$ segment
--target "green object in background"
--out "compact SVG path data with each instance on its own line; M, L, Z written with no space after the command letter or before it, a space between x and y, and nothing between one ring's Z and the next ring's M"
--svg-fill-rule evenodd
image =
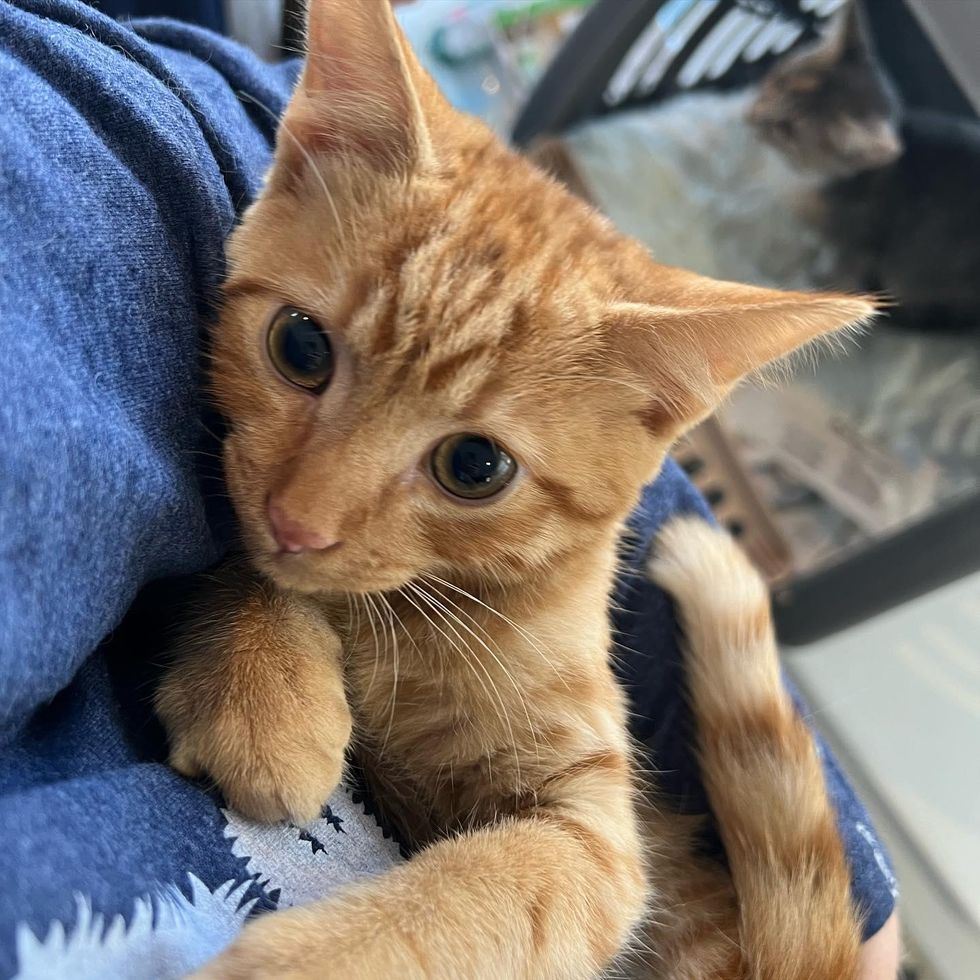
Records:
M507 139L520 105L570 30L594 0L419 0L415 3L398 8L398 16L416 50L455 107L482 118Z
M433 32L430 43L430 50L435 58L445 64L455 66L466 64L490 56L494 49L494 33L507 37L539 21L556 17L573 10L587 8L594 0L493 0L471 0L458 6L450 12L448 22L440 25Z
M493 23L502 30L506 31L514 26L530 20L559 14L575 8L583 8L591 4L592 0L529 0L525 3L515 3L504 8L496 11L492 19Z
M437 27L433 32L430 43L431 53L437 60L447 65L456 66L468 64L489 56L493 50L493 43L485 23L472 18L462 18L454 23Z

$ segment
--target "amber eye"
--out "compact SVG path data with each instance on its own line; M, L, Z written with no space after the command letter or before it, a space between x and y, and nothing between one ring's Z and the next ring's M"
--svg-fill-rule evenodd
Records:
M334 368L334 358L330 338L316 320L299 310L291 307L286 307L277 313L270 326L267 341L268 351L272 364L280 374L295 385L316 393L323 391L330 382Z
M485 499L499 493L510 483L517 471L517 465L508 453L487 437L469 433L461 433L449 437L435 448L432 458L432 469L436 480L449 494L466 499Z

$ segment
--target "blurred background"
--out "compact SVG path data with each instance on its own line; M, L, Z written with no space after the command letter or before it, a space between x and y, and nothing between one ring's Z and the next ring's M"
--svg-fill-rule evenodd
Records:
M838 751L888 842L902 886L901 912L910 954L907 976L951 980L980 976L980 121L980 2L967 0L755 0L418 0L397 7L405 31L451 101L483 119L648 246L657 259L719 277L775 286L873 291L888 304L872 330L798 366L780 385L749 384L679 447L677 457L725 525L741 540L771 581L786 669L808 695L815 721ZM116 16L175 15L232 35L273 61L301 51L299 0L103 0L95 5Z

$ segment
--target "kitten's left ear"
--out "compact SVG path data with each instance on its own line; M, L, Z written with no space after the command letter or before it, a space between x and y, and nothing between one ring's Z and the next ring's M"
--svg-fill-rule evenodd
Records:
M678 270L664 269L663 305L619 303L612 306L604 324L619 361L640 378L651 394L650 401L638 413L644 425L657 437L672 440L709 414L744 376L781 358L814 339L862 324L875 314L875 305L866 298L842 295L784 292L717 281Z
M425 74L397 24L389 0L309 0L307 27L307 56L299 83L287 110L280 139L282 154L300 164L311 154L354 156L385 172L405 172L428 165L432 151L423 103L441 99L434 82Z

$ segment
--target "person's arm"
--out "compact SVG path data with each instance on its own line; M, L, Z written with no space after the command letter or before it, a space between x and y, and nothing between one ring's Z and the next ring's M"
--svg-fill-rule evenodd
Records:
M900 935L898 913L893 912L881 929L863 944L861 952L861 980L895 980L899 969L900 951Z

